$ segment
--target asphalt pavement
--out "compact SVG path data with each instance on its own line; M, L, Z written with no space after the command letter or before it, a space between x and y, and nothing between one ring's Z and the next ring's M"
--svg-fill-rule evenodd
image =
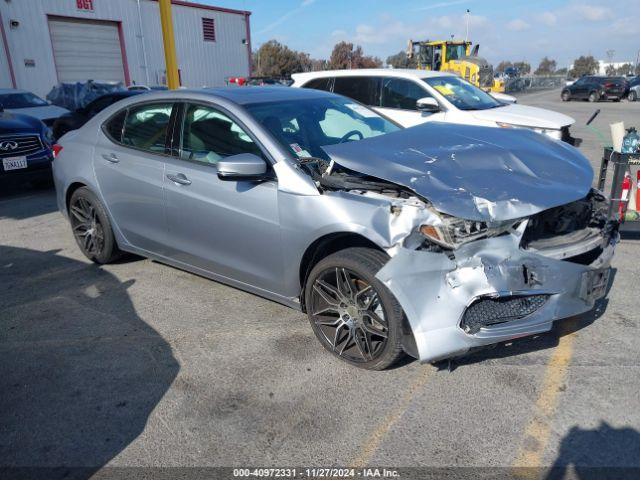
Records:
M106 467L319 466L451 467L460 472L536 473L516 467L566 467L580 478L597 467L640 467L640 309L639 304L640 240L623 239L613 260L614 282L607 296L593 312L557 323L554 332L501 345L448 364L422 365L412 360L385 372L370 372L352 367L327 354L316 340L304 314L250 294L146 259L128 257L115 264L99 267L87 261L76 246L67 223L57 211L53 190L5 186L0 193L0 466L84 466L86 477ZM602 111L594 125L607 134L609 122L621 120L640 126L640 103L560 103L558 91L523 95L519 102L567 113L578 121L572 132L584 140L581 148L597 168L601 152L597 136L583 124L597 107Z

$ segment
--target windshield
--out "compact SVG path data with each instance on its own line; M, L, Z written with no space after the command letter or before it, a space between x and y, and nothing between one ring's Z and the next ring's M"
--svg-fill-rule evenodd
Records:
M476 87L467 81L455 76L444 76L440 77L435 77L425 78L422 80L442 95L457 108L461 110L484 110L503 106L503 104L482 90Z
M48 103L34 94L29 92L23 93L16 93L0 95L0 104L6 109L14 109L34 107L47 106Z
M252 116L258 120L282 145L298 158L315 157L329 159L321 147L324 146L364 139L396 131L401 128L364 106L346 98L317 98L275 102L249 104L245 106Z
M446 49L447 61L454 60L458 60L464 58L466 55L466 45L447 45Z

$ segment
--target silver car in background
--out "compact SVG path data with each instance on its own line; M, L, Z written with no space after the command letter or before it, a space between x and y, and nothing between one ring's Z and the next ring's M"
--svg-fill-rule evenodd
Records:
M136 253L237 287L306 312L316 336L327 350L352 364L371 369L386 369L406 352L426 363L463 354L473 348L550 330L553 321L590 310L607 289L610 262L617 239L616 223L607 218L607 200L591 186L593 172L588 162L575 148L526 130L511 130L433 123L404 130L368 108L344 97L315 90L260 87L239 89L179 90L133 97L103 111L78 130L62 137L53 168L59 208L69 219L77 243L87 257L100 264L114 260L121 251Z

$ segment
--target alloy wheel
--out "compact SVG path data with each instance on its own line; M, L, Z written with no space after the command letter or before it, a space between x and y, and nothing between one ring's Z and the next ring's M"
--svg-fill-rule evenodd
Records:
M96 210L89 200L80 195L70 206L71 220L72 230L78 244L83 250L88 257L94 257L100 255L104 247L104 230Z
M384 349L388 339L388 324L384 310L378 294L374 287L361 278L356 273L345 268L338 267L328 269L321 273L314 282L312 288L312 300L309 310L316 328L327 347L337 354L354 363L370 362L380 356Z

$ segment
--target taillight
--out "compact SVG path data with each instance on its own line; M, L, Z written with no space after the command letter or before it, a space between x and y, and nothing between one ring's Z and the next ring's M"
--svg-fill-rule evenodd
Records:
M607 83L603 86L606 88L612 88L616 86L616 84L611 83Z
M54 160L64 148L62 146L58 144L54 144L52 147L52 152Z

